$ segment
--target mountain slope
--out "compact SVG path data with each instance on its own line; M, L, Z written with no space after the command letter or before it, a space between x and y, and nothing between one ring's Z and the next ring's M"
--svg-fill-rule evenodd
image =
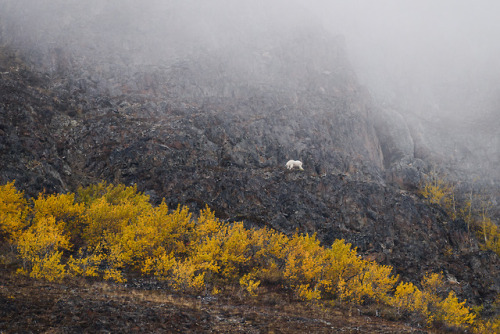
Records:
M414 189L430 165L412 152L412 137L404 144L397 141L399 131L410 137L411 131L394 116L381 117L366 91L360 87L345 55L341 38L333 37L314 24L298 25L295 17L285 19L279 29L260 11L253 9L242 13L226 3L230 20L215 24L208 20L200 27L187 24L201 15L199 11L168 24L146 25L139 15L129 24L130 13L125 11L121 21L110 21L113 13L104 5L93 8L95 14L84 18L68 7L63 13L65 28L81 32L76 40L65 39L60 27L48 27L48 37L28 28L25 36L11 27L16 21L3 20L1 59L0 95L1 139L0 181L5 182L15 179L18 186L32 196L44 188L49 192L73 190L79 185L104 180L136 185L156 202L165 199L169 206L187 205L196 211L207 205L227 221L240 220L251 226L268 225L287 233L299 232L315 233L326 245L341 237L352 243L365 255L391 266L407 280L418 281L426 271L443 271L459 295L478 303L490 302L500 291L500 261L494 253L480 251L476 241L470 246L464 222L451 220L439 207L431 206L416 194L400 188ZM221 36L214 32L227 31L227 25L255 14L249 25ZM158 27L163 33L170 32L166 43L157 48L169 52L163 59L152 46L159 40ZM285 164L290 158L304 161L304 172L286 170ZM100 25L119 24L99 34L84 19ZM131 29L131 41L125 42L119 38L120 27ZM52 43L28 43L28 37L46 39ZM191 13L193 4L188 2L181 10ZM137 50L143 36L145 51ZM6 8L15 12L19 8L10 3Z

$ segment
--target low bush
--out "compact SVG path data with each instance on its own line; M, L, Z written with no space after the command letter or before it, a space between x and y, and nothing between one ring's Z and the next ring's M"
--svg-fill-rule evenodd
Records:
M168 283L173 289L195 292L220 291L227 285L238 286L250 296L256 296L262 284L278 284L293 291L296 297L305 300L335 300L354 305L377 305L393 306L399 315L410 314L422 319L429 325L439 322L452 327L465 327L473 324L475 316L465 304L459 301L454 293L446 291L442 274L426 274L418 287L410 283L401 282L396 286L399 277L392 275L392 267L363 259L351 245L343 240L337 240L329 247L322 246L316 236L296 233L291 236L266 228L249 230L240 222L225 223L219 220L209 208L202 210L197 218L193 218L185 206L171 211L164 202L152 207L147 196L137 192L136 187L115 186L103 183L78 190L77 194L40 195L29 204L15 188L13 182L0 187L0 228L16 251L23 264L18 273L53 281L76 276L99 277L125 283L127 274L134 272L156 277Z

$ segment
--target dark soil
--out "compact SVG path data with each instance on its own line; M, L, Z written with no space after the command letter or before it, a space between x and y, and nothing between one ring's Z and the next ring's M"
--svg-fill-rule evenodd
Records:
M427 333L421 330L400 322L392 322L379 317L362 315L364 311L356 309L342 309L290 300L285 294L270 292L255 299L244 297L239 293L233 293L232 297L179 295L163 289L149 290L150 285L137 283L133 285L141 287L97 281L74 280L61 283L53 283L26 278L6 271L0 271L0 333L127 333L131 332L152 333L361 333Z

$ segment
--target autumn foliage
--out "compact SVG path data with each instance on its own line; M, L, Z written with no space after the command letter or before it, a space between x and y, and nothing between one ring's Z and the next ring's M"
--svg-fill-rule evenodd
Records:
M430 174L421 185L420 194L431 203L439 205L447 212L451 219L461 219L467 223L469 233L477 238L482 249L494 251L500 257L500 229L498 224L487 214L492 205L485 197L478 193L474 193L472 189L465 197L460 198L459 194L454 185L446 181L441 177L436 174Z
M205 207L195 219L186 207L168 208L164 202L157 206L150 205L148 196L138 192L136 188L102 183L78 190L76 194L41 194L29 204L11 182L0 187L0 227L2 235L16 250L20 260L19 273L33 277L54 280L77 276L99 277L125 283L128 274L135 272L164 281L174 289L199 293L220 292L226 286L238 286L250 296L258 295L263 286L278 285L293 292L297 298L310 301L335 300L354 305L377 304L393 307L397 312L421 317L428 324L440 321L452 326L460 327L472 325L474 316L464 302L459 302L453 291L444 297L443 277L438 274L425 275L419 288L411 283L400 282L392 273L392 268L361 258L352 246L343 240L337 240L329 247L322 246L316 236L297 233L289 236L268 228L249 229L241 222L226 223L216 218L214 212Z
M14 185L14 181L1 186L0 191L0 233L5 234L9 240L13 241L17 240L27 225L26 217L29 211L23 192L18 192Z

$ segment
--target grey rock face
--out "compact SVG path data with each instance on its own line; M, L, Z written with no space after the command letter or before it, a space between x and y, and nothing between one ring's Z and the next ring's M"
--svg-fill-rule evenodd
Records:
M414 157L414 142L405 119L397 111L386 109L382 109L377 111L377 118L376 125L377 135L381 143L384 155L384 167L389 168L394 164L406 159Z

